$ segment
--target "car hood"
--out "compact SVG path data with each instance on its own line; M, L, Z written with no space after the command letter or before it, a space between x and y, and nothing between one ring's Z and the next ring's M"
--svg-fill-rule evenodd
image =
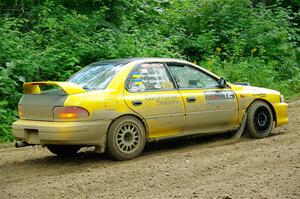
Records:
M230 87L235 91L241 91L246 93L259 94L271 94L280 95L280 92L279 92L275 90L259 87L250 86L246 86L230 84Z

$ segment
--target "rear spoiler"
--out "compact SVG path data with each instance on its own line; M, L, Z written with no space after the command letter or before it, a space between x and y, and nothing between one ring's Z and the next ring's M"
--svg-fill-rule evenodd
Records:
M78 85L74 83L68 82L59 82L49 81L46 81L42 82L27 82L23 84L24 92L26 94L40 94L41 92L40 86L51 85L57 86L61 88L65 93L67 95L83 93L87 92L84 89Z

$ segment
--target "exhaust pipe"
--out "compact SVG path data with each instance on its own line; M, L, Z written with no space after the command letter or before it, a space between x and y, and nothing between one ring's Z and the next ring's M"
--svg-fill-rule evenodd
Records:
M29 146L32 145L27 143L28 142L22 141L18 141L15 143L15 147L18 148Z

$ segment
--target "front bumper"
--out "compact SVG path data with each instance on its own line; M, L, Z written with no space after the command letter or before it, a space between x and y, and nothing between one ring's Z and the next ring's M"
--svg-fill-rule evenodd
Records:
M275 103L274 105L273 103L274 110L275 108L276 118L276 126L279 126L284 125L288 123L288 112L287 114L288 104L286 103Z
M12 124L13 134L17 140L21 140L26 142L30 144L44 144L42 145L51 144L69 144L84 145L88 146L95 145L105 147L106 138L106 134L110 121L104 121L100 120L92 121L65 122L54 122L40 121L22 120L18 120Z

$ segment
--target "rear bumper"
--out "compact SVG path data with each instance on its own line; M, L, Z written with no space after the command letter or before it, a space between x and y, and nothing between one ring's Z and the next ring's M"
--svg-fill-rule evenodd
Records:
M288 123L288 112L287 114L288 104L286 103L275 103L277 104L273 104L273 106L275 110L276 116L276 126L279 126L284 125Z
M88 145L96 145L100 146L105 147L106 138L106 134L110 121L104 121L100 120L94 121L65 122L51 122L39 121L21 120L15 121L12 126L13 134L17 140L25 141L30 144L65 144Z

